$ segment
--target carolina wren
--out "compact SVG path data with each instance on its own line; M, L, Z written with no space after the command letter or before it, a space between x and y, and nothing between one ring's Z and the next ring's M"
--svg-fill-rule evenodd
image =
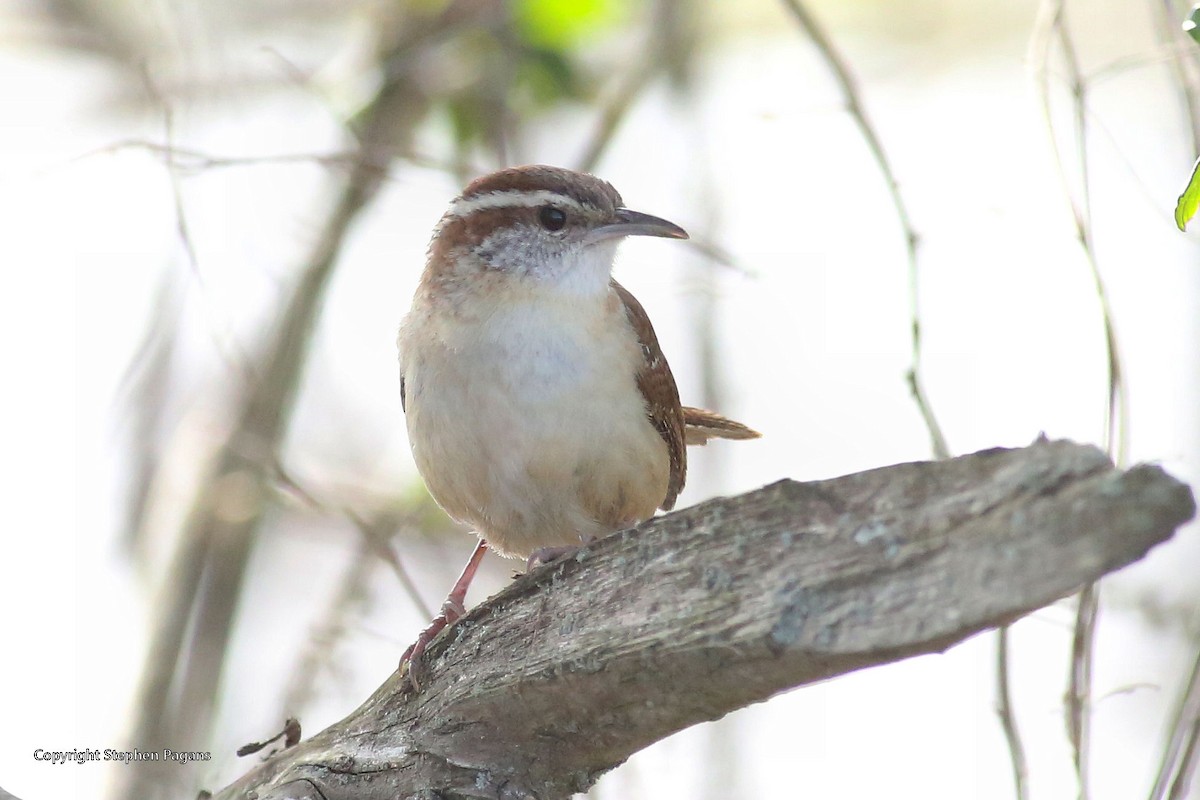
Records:
M399 333L401 399L414 460L432 496L450 516L477 531L482 540L435 622L405 656L415 659L435 633L462 614L466 588L486 547L511 558L564 549L633 525L673 506L686 480L686 444L704 444L710 438L749 439L760 434L713 412L682 406L675 382L643 306L610 275L618 242L631 234L686 239L687 233L672 222L625 208L615 188L594 176L548 166L525 166L492 173L475 180L453 201L434 231L423 276Z

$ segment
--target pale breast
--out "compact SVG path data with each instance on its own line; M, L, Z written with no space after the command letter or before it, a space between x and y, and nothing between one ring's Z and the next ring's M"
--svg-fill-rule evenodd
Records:
M665 444L650 423L634 377L641 350L624 315L611 308L540 302L523 307L511 306L493 313L467 329L430 317L409 320L400 337L407 398L407 424L415 459L432 495L452 516L474 527L500 552L521 557L540 547L577 543L650 517L666 495L670 464Z

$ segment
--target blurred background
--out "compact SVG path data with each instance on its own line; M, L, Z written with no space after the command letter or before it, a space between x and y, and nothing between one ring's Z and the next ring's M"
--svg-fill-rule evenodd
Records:
M0 786L24 799L189 797L224 785L252 766L233 752L298 717L309 736L350 712L386 677L442 599L474 543L431 503L411 463L399 403L394 334L420 274L430 230L466 180L500 166L534 161L591 170L615 184L631 207L670 218L693 233L689 244L637 240L624 245L615 274L649 310L686 402L718 409L765 432L761 441L695 449L683 505L783 478L817 479L936 454L940 432L949 453L1027 444L1040 433L1101 444L1128 463L1151 460L1200 487L1200 238L1175 230L1170 213L1199 148L1200 48L1179 31L1188 6L1170 0L845 2L646 0L163 1L9 0L0 6L0 211L7 279L0 300L8 383L1 417L10 511L0 564ZM599 780L592 798L1016 798L1010 748L997 717L996 635L986 634L948 651L801 689L665 740ZM1067 726L1078 603L1069 599L1021 620L1009 633L1009 686L1033 798L1150 796L1200 644L1200 538L1194 526L1101 586L1084 707L1087 726ZM34 749L132 748L212 751L212 760L188 766L38 763ZM519 565L489 556L469 603L500 589Z

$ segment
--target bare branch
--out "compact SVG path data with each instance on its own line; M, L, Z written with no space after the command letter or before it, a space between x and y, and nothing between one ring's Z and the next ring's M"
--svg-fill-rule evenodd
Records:
M1015 794L1018 800L1028 800L1028 769L1024 748L1017 725L1010 694L1009 659L1008 645L1010 628L1006 625L999 628L996 635L996 666L998 695L997 700L997 712L1007 741L1013 772Z
M1160 770L1150 795L1151 800L1177 800L1186 797L1190 779L1197 766L1197 757L1200 752L1200 651L1198 651L1189 681L1182 692L1170 729L1170 738L1165 748Z
M358 710L332 727L269 760L217 795L218 800L304 798L355 800L427 797L566 798L650 743L697 722L709 720L792 687L947 647L987 628L1009 622L1139 558L1195 513L1190 489L1151 465L1120 472L1095 447L1043 441L1019 450L992 450L950 460L904 464L815 483L783 481L739 497L714 500L607 537L569 559L532 572L472 611L432 643L427 653L428 684L415 695L402 675L392 675Z
M1168 61L1173 71L1185 114L1187 132L1195 153L1200 153L1200 66L1197 62L1195 45L1183 31L1177 7L1171 0L1149 0L1159 31L1159 35L1169 54Z
M1044 0L1038 25L1030 46L1036 57L1038 86L1053 155L1066 198L1072 212L1076 234L1085 257L1101 311L1108 371L1108 385L1106 413L1105 448L1118 464L1126 463L1128 448L1128 400L1112 311L1093 240L1087 114L1087 85L1065 17L1065 0ZM1058 143L1052 112L1052 91L1050 73L1051 54L1056 44L1061 52L1067 73L1066 78L1072 101L1071 107L1080 187L1078 193L1072 191L1065 155Z
M602 107L594 125L594 129L588 138L582 154L576 161L576 169L586 172L593 171L615 136L620 126L635 101L660 73L663 65L653 48L646 48L641 58L634 60L631 67L618 81L607 101Z
M444 160L411 150L395 150L390 153L375 154L352 150L332 152L291 153L248 156L222 156L179 146L170 146L154 141L134 138L117 141L76 155L63 162L34 170L33 175L45 175L63 167L93 158L129 150L144 151L160 158L165 166L183 175L220 169L287 164L309 164L346 170L359 164L373 167L383 174L394 158L401 158L413 165L451 173L456 167Z
M274 467L276 479L282 487L297 495L313 508L340 514L360 532L369 551L390 567L421 617L433 618L434 612L425 601L391 543L392 535L396 529L395 520L384 519L373 515L370 519L348 505L340 505L335 509L333 504L321 500L310 490L300 484L278 459Z
M1108 292L1099 265L1093 237L1086 97L1087 85L1066 17L1065 0L1043 0L1030 49L1036 53L1038 81L1044 115L1056 165L1074 219L1075 231L1086 260L1101 313L1108 372L1105 435L1105 450L1117 464L1125 465L1128 451L1128 397ZM1087 763L1089 744L1092 646L1098 609L1097 588L1089 585L1080 593L1073 637L1071 669L1067 694L1067 730L1072 747L1081 800L1089 798L1089 772ZM1072 103L1071 107L1080 185L1078 194L1072 191L1064 155L1058 143L1053 119L1050 77L1050 60L1056 44L1066 69Z
M617 81L607 101L602 105L592 133L588 138L582 154L576 162L576 170L592 172L611 143L631 107L646 89L661 76L666 76L676 96L686 96L691 85L694 66L699 50L697 42L697 6L672 0L658 0L646 5L646 12L650 18L645 33L646 38L627 70Z
M1086 800L1090 794L1090 772L1089 765L1093 646L1099 607L1098 587L1090 583L1078 594L1076 616L1073 629L1066 710L1067 731L1072 750L1081 799Z
M832 73L842 93L848 112L855 122L884 179L905 238L909 276L911 362L907 375L910 391L930 435L932 454L937 458L946 458L951 453L921 382L922 338L919 302L919 264L917 252L919 237L913 224L896 177L878 134L864 107L855 81L845 61L814 17L799 0L783 0L784 4L811 39Z

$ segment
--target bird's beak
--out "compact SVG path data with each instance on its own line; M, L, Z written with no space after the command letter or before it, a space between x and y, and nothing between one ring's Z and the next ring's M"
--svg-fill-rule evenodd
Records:
M635 235L641 235L680 239L689 239L687 232L677 225L661 218L624 208L618 208L615 212L616 221L601 225L588 232L585 238L586 243L594 243L620 237Z

